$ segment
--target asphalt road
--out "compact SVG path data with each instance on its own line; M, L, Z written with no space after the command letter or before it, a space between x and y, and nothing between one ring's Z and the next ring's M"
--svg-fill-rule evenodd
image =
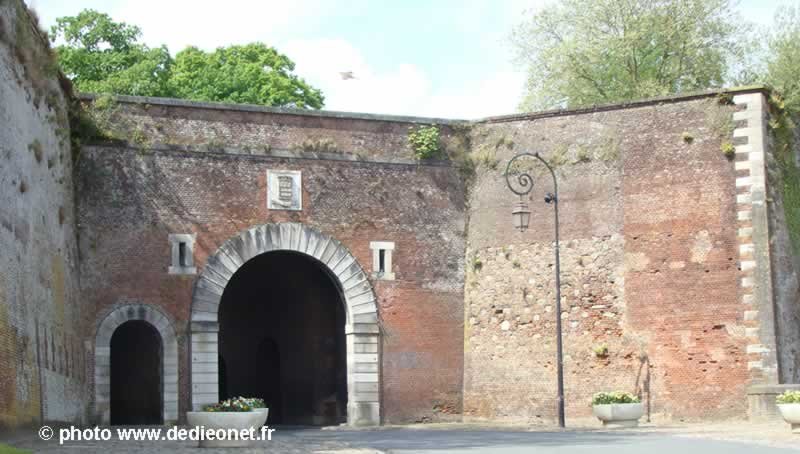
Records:
M374 431L308 431L296 431L291 434L309 441L317 438L341 442L353 448L373 448L390 453L417 454L465 454L486 453L509 454L527 453L546 454L554 453L565 454L602 453L625 454L765 454L798 453L795 449L777 448L754 444L720 441L631 431L535 432L389 429ZM798 448L800 448L800 437L798 437Z

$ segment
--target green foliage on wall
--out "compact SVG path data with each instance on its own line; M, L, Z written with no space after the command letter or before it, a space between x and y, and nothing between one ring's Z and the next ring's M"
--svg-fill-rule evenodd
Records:
M787 227L790 238L795 254L800 254L800 171L795 160L795 131L796 125L783 100L778 94L774 93L769 98L770 117L769 128L773 139L774 157L781 172L781 183L779 187L781 194Z
M438 125L409 127L408 139L408 143L413 151L416 158L420 160L436 158L441 157L442 151L440 141L440 133Z
M735 156L735 147L733 143L729 141L724 141L720 146L721 151L729 160L733 160Z
M294 150L308 152L320 152L335 153L339 151L339 147L333 139L327 138L323 138L321 139L305 139L299 144L293 146L292 149Z
M116 121L116 115L118 104L112 95L104 94L99 96L92 102L82 102L76 99L71 100L68 111L70 140L71 144L73 162L77 163L83 142L98 141L120 140L125 139L115 132L119 129L126 130L129 125Z

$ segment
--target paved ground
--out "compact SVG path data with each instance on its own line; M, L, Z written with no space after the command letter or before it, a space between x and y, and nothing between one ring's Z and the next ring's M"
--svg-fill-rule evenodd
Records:
M576 428L565 431L557 431L540 428L504 428L462 425L434 425L381 428L377 430L332 430L283 428L274 433L272 441L264 442L251 449L205 450L199 451L191 442L76 442L61 446L56 441L44 442L33 436L22 436L5 442L30 451L47 453L76 452L98 453L118 452L123 453L192 452L196 453L227 452L243 453L270 452L276 453L361 454L395 453L400 454L469 454L482 453L515 454L527 453L546 454L554 453L565 454L601 453L628 454L789 454L800 452L800 435L791 435L786 424L778 423L757 425L741 423L718 425L694 425L663 427L643 427L638 429L609 431L590 428Z

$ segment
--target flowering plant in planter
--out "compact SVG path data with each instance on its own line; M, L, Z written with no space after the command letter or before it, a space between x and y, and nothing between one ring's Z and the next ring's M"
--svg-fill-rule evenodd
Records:
M791 425L791 429L793 433L800 434L800 390L788 390L776 397L777 406L784 420Z
M257 398L253 398L237 397L239 398L234 398L244 402L252 408L254 409L259 408L267 408L267 406L264 401L263 399Z
M602 392L594 394L592 401L592 405L626 404L635 403L640 403L640 398L633 394L625 392L616 391L614 392Z
M248 402L241 398L236 398L232 399L228 399L215 404L207 405L203 407L203 411L210 412L247 412L251 411L253 407Z
M781 394L776 397L776 404L800 404L800 391L787 391Z
M604 427L637 427L638 421L644 413L644 408L640 401L639 397L630 393L616 391L614 392L601 392L594 395L592 400L593 412L596 417L602 421Z
M187 412L187 422L189 426L200 427L216 430L222 430L229 434L231 430L238 431L254 429L263 425L266 419L265 409L254 409L243 397L224 400L215 404L205 405L201 411L193 411ZM229 438L202 438L198 441L200 447L247 447L252 445L254 441L250 439L235 437Z
M263 399L259 398L251 397L237 397L233 399L233 400L251 408L251 411L261 414L262 419L258 425L260 426L266 423L269 414L269 410Z

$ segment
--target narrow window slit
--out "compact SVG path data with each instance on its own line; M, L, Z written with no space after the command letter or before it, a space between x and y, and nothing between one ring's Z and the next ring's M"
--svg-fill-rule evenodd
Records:
M379 267L378 272L382 274L383 272L384 274L386 269L385 264L385 254L386 250L384 249L380 249L379 252Z
M186 246L187 246L185 242L180 242L178 246L179 258L179 266L183 267L187 267L187 261Z

